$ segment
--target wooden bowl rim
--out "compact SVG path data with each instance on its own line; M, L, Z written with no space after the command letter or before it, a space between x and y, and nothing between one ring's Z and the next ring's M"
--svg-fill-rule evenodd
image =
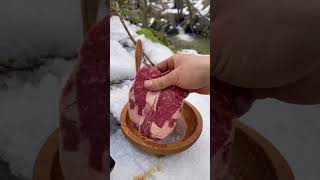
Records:
M196 117L197 123L198 125L192 134L184 140L177 143L169 144L160 144L154 143L150 139L148 143L144 143L144 141L135 134L132 131L128 126L126 122L126 118L127 116L129 103L127 103L124 107L121 112L120 118L121 128L123 133L130 143L132 143L140 148L145 151L152 151L153 154L160 155L165 155L172 154L184 151L190 147L197 141L200 136L202 132L203 124L202 117L200 113L192 104L185 100L184 99L184 104L190 107L193 111ZM153 146L165 146L165 149L160 149L156 150Z
M234 127L239 129L241 131L247 136L250 137L253 142L258 146L259 146L270 161L272 165L279 180L293 180L295 179L292 171L287 161L277 148L267 139L258 132L253 128L249 126L245 123L239 120L235 120L234 123Z
M41 148L39 153L38 154L34 164L33 171L33 180L51 180L51 173L54 167L54 162L56 157L59 153L59 128L58 128L54 130L54 131L48 138L47 140Z
M275 147L274 145L252 128L244 123L237 120L235 122L235 128L242 132L253 140L257 146L260 146L264 153L271 162L277 175L279 180L294 180L294 176L290 167L285 159L281 154ZM59 154L59 128L57 128L48 138L47 140L41 148L38 154L34 164L33 171L33 180L52 180L51 176L52 170L57 167L53 167L55 162L54 161Z

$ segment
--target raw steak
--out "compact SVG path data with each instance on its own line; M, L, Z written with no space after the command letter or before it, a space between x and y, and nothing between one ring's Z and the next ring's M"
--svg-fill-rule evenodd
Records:
M60 163L65 180L107 180L108 168L109 164L107 164L109 140L106 138L109 132L108 112L109 112L107 97L109 93L109 84L107 76L109 72L108 64L110 51L109 44L109 17L105 17L103 20L94 25L87 34L81 49L78 63L75 66L73 72L69 78L63 90L60 102L60 148L59 152L60 158Z
M213 110L211 111L213 114L213 125L211 131L213 135L212 143L211 143L213 151L213 161L212 165L213 177L214 180L223 180L228 179L227 176L229 176L228 167L231 157L231 147L233 140L234 129L233 126L233 120L239 117L249 110L254 99L250 95L249 91L246 89L233 86L220 81L214 78L213 83L214 90L213 99Z
M151 68L143 67L138 71L136 76L135 81L129 92L129 115L131 119L134 123L139 132L144 136L154 140L154 141L158 141L168 136L173 130L176 124L176 120L181 117L181 108L183 103L183 99L188 96L188 91L180 88L176 86L171 86L163 90L159 91L148 91L144 86L144 81L147 80L156 78L162 75L160 71Z

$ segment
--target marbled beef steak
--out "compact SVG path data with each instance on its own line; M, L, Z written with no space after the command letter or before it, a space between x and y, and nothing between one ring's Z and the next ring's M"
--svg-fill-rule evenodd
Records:
M150 91L144 88L144 81L162 76L162 73L158 70L152 68L144 67L137 72L134 83L129 92L129 114L130 118L134 123L139 132L144 136L156 141L163 139L169 135L173 130L176 124L177 119L181 118L181 110L183 103L183 99L189 95L188 91L180 88L176 86L171 86L163 90L159 91Z
M108 138L109 128L109 111L107 99L109 95L109 84L108 80L109 68L109 55L110 51L109 42L109 18L108 16L93 26L87 34L80 51L79 59L63 90L60 102L60 148L59 152L60 158L60 163L65 180L106 180L108 175L108 167L107 160L109 152L109 142Z
M212 162L213 178L215 180L224 180L229 173L228 168L231 158L231 146L233 142L234 127L233 126L233 120L241 116L249 110L252 104L255 99L251 96L249 90L244 88L237 87L215 79L213 81L214 92L213 97L213 105L212 109L213 117L213 128L211 128L211 132L213 135L211 139L211 143L213 150L213 164Z

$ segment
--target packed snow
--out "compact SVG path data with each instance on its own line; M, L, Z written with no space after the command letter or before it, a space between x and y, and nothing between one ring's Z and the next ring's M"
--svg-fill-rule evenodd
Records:
M113 76L112 80L125 80L123 83L110 86L110 110L114 118L117 122L111 124L117 128L111 136L111 155L116 163L111 175L111 180L127 180L142 176L148 179L170 180L179 179L197 179L210 180L210 136L210 111L209 107L210 101L210 96L206 95L190 94L187 100L193 104L200 112L204 122L203 131L198 141L192 147L185 151L177 154L159 158L155 156L147 154L131 145L124 136L119 126L119 119L121 111L128 101L129 88L131 87L135 73L134 48L133 44L131 43L127 34L123 29L118 17L111 17L111 52L112 56L111 61L111 72L118 76ZM142 41L144 50L153 62L157 63L165 59L173 54L170 49L158 43L154 43L142 36L138 36L135 32L140 28L127 22L126 23L135 39L139 39ZM196 54L195 50L185 50L181 51ZM127 57L129 53L132 57ZM132 80L127 80L129 76Z
M203 5L204 1L202 0L190 0L190 2L193 8L194 8L203 16L207 16L209 12L210 8L210 4L206 6ZM178 9L176 8L174 8L174 4L173 1L163 1L162 3L166 4L166 8L162 11L162 14L176 14L178 13ZM182 10L182 14L185 15L189 15L190 12L188 7L187 4L184 4L184 8ZM210 20L209 18L206 19Z
M28 1L14 0L8 1L0 1L0 25L1 29L0 38L0 62L6 62L9 58L23 61L26 58L32 58L36 56L51 54L64 56L73 54L77 52L82 41L82 25L80 0L57 0L53 1L47 0L32 0Z
M71 61L66 61L62 59L57 58L53 59L48 59L49 64L44 66L38 70L34 72L12 74L13 78L2 79L8 86L8 90L0 90L0 112L1 116L0 127L0 157L9 163L11 171L15 174L31 179L34 161L41 147L47 139L48 137L58 125L59 114L58 107L58 101L60 97L61 91L64 84L73 64Z
M111 173L111 180L127 180L135 178L133 177L144 176L153 179L165 180L186 179L192 180L197 179L210 180L210 107L209 109L210 100L209 96L204 95L192 94L187 99L187 101L193 104L200 112L202 116L204 124L203 125L203 131L199 139L195 144L185 151L174 155L159 157L147 154L139 149L138 149L128 142L120 129L116 133L111 136L111 155L116 163L114 169ZM153 173L147 173L153 168L157 170Z
M135 74L135 54L134 56L135 48L133 42L131 41L120 20L118 16L112 16L110 20L110 26L111 24L110 33L110 49L111 47L110 56L110 81L119 81L124 80L133 79ZM131 24L127 21L124 22L128 28L130 33L133 37L136 40L140 39L142 42L144 51L146 55L150 58L152 62L157 63L164 59L173 55L173 52L167 47L163 45L158 43L154 43L143 35L139 35L135 32L141 28L133 24Z
M191 42L194 40L193 36L190 35L185 33L183 29L182 30L181 26L178 26L177 29L178 29L178 33L177 37L182 40L184 41Z

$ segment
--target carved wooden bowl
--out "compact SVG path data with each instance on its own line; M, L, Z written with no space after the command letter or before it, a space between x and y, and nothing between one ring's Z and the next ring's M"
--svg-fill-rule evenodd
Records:
M233 180L295 180L291 170L286 161L276 148L266 139L253 129L239 121L235 121L235 137L233 146L231 166L231 171L233 175ZM64 180L59 163L59 130L57 129L51 134L46 142L42 147L38 155L34 165L33 180Z
M293 174L287 162L281 154L275 147L274 145L261 135L252 128L245 124L240 121L236 120L234 123L235 129L235 137L234 142L232 146L231 171L232 177L233 175L233 180L294 180Z
M127 139L133 144L137 147L148 153L159 155L166 155L181 152L187 149L195 143L199 137L202 131L203 124L202 122L202 118L198 110L188 102L184 101L182 109L182 116L185 121L187 127L186 130L185 137L180 141L176 143L168 144L160 144L153 141L141 135L134 126L132 122L129 117L128 108L128 103L122 110L120 118L122 131Z

